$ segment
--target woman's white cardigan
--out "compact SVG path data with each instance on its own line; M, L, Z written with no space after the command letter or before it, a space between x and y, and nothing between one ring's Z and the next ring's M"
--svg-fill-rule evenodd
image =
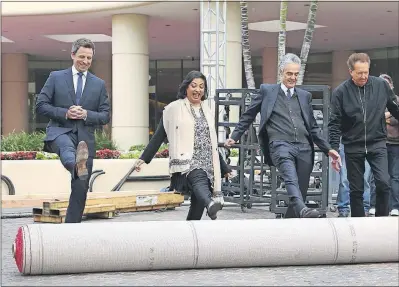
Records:
M184 173L188 171L190 167L190 160L192 159L194 151L195 120L191 112L189 99L185 98L186 99L179 99L167 105L164 110L163 115L163 124L169 143L169 172L170 174L178 172ZM206 103L202 102L201 105L209 127L212 150L214 176L213 193L216 194L221 191L221 174L218 147L217 134L215 128L214 116Z

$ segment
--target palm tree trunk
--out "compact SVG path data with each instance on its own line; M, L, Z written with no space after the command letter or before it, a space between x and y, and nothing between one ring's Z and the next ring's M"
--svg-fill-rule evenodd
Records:
M249 41L248 17L248 6L246 1L240 1L241 15L242 49L244 65L244 69L246 78L247 86L248 89L256 89L253 73L251 57L251 51ZM260 116L259 112L255 119L255 129L259 126L260 120ZM252 137L256 137L256 133L252 133Z
M309 52L312 40L313 35L315 28L316 14L318 6L318 0L312 0L310 5L309 10L307 25L304 38L300 56L301 62L301 67L299 75L297 82L297 85L302 85L305 72L306 65Z
M251 51L249 41L248 17L248 6L246 1L240 1L241 15L241 21L242 43L242 49L244 65L244 69L246 78L247 86L250 89L255 89L255 83L253 73L251 58Z
M280 83L280 79L281 77L280 73L279 64L281 60L285 54L286 46L286 27L287 9L287 5L288 5L286 0L281 0L280 11L280 31L278 37L278 57L277 70L278 68L277 77L277 83Z

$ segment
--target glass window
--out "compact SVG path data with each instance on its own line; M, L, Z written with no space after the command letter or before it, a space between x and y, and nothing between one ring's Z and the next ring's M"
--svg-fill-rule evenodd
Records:
M370 74L374 76L378 76L381 74L388 74L392 79L394 83L394 87L399 85L399 47L391 47L389 48L377 49L365 51L360 51L367 53L370 57L371 61ZM397 94L397 89L396 92Z
M157 71L156 75L157 79L156 84L156 90L158 101L164 104L168 104L176 99L177 92L183 78L182 67L182 60L156 60L157 67Z
M332 53L317 53L313 54L309 54L308 56L303 82L304 85L331 85L332 81Z
M149 110L149 136L151 137L155 131L161 117L164 106L175 100L179 86L182 80L182 60L156 60L154 61L150 61L150 78L149 97L150 101Z
M183 64L182 81L188 73L193 70L200 71L200 61L197 59L191 58L193 59L187 60L183 60Z
M149 80L149 132L150 138L155 131L158 124L160 118L159 114L161 110L158 106L158 99L156 91L157 76L156 69L156 61L152 60L149 64L149 74L150 79Z

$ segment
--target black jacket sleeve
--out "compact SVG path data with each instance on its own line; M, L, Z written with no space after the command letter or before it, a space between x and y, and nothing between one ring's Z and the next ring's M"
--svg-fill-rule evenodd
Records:
M253 122L257 115L261 110L261 108L265 90L262 86L264 86L262 84L260 94L256 95L251 101L251 103L247 110L241 115L240 119L235 128L231 136L232 139L236 142L238 142L241 138L241 137L244 133L249 127L252 122Z
M163 119L161 118L156 131L152 137L150 141L140 157L140 159L144 161L145 163L149 164L159 149L160 147L167 137L163 124Z
M332 148L338 152L339 152L339 147L341 135L341 127L342 111L341 104L342 94L340 90L336 89L332 92L331 109L328 126L329 134L329 141Z
M221 175L223 177L228 173L230 173L232 171L228 164L225 162L222 156L219 151L219 159L220 163Z

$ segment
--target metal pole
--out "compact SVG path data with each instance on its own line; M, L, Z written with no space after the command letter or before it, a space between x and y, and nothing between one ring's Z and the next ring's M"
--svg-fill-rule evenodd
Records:
M215 115L215 99L216 89L221 89L225 88L226 78L226 43L227 5L226 0L221 1L200 1L201 17L201 35L200 62L201 72L206 76L208 85L208 104ZM219 129L219 141L224 143L225 137L225 129L221 126ZM218 111L219 119L223 120L224 112L223 106Z

